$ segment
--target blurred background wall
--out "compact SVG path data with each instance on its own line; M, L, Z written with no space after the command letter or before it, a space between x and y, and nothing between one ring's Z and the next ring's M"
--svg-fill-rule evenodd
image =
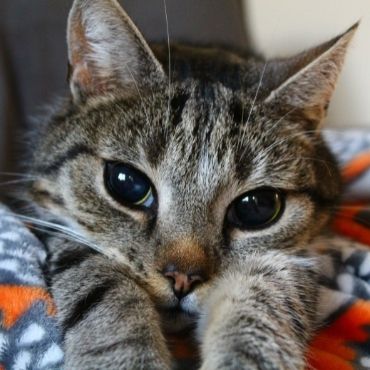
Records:
M13 169L16 156L14 150L16 142L32 118L40 114L42 106L52 102L54 98L67 90L67 56L65 36L67 16L73 0L0 0L0 171ZM171 40L199 43L219 43L236 47L243 47L248 44L245 33L242 5L242 0L166 0ZM166 26L163 0L120 0L125 9L134 20L148 40L157 41L166 39ZM21 152L23 145L17 145Z
M327 127L338 128L370 128L370 0L282 0L244 0L244 10L249 37L253 48L267 57L282 56L295 53L301 50L315 45L341 33L360 19L361 24L351 46L330 107L327 122Z
M370 127L370 42L370 0L313 0L307 1L283 0L166 0L171 40L193 42L222 44L245 49L251 48L268 57L289 55L328 39L342 32L359 19L363 20L359 31L352 45L329 112L328 125L337 128ZM0 171L14 169L15 158L14 149L22 131L28 126L32 118L43 111L39 108L52 101L55 97L66 92L67 56L65 40L66 21L72 0L0 0ZM166 26L163 0L119 0L149 40L158 41L166 38ZM23 145L17 145L21 152Z

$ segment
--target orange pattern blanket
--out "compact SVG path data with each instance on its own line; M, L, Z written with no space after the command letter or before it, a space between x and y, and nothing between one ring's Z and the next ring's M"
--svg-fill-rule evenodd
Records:
M319 314L323 324L321 329L312 340L307 350L307 369L328 370L343 370L370 369L370 250L366 246L370 246L370 196L361 197L355 196L355 201L345 203L339 208L332 225L336 235L328 245L324 245L321 250L330 266L322 277L321 307ZM0 206L0 370L20 370L63 369L63 358L62 343L55 320L55 308L43 280L42 267L46 262L46 255L40 242L6 209ZM370 173L370 152L363 152L345 163L343 167L343 178L349 189ZM186 342L181 338L169 338L169 344L181 368L191 369L196 351L192 343ZM367 188L370 195L370 181Z
M323 303L327 306L323 308L327 317L323 317L325 324L313 339L308 350L308 368L320 370L343 370L370 369L370 249L366 250L370 245L370 198L361 199L358 194L354 194L355 202L346 202L338 210L332 224L333 229L337 235L342 235L347 238L335 239L332 246L328 246L326 252L330 254L335 271L334 276L326 276L328 289L324 291ZM370 151L361 153L344 165L342 171L343 179L347 188L351 187L357 181L370 174ZM368 183L368 192L370 192L370 183Z

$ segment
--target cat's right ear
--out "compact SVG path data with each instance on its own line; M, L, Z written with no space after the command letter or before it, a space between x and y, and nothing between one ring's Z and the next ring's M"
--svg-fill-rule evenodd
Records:
M329 41L291 58L275 60L267 64L266 70L266 74L271 90L264 102L276 104L282 109L293 114L297 117L303 118L316 128L320 126L320 124L325 116L341 70L349 44L360 24L356 23L344 33Z
M75 0L69 16L67 37L70 68L70 85L73 98L76 103L82 103L93 97L105 95L118 90L128 96L136 94L141 87L155 84L165 79L165 74L160 64L137 28L116 0Z

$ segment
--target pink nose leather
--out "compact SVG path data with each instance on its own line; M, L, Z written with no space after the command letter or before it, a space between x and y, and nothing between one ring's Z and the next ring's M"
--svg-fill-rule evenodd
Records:
M203 281L202 277L197 274L188 274L176 271L168 271L164 272L164 276L171 280L173 283L173 289L176 296L180 299L187 295L195 285Z

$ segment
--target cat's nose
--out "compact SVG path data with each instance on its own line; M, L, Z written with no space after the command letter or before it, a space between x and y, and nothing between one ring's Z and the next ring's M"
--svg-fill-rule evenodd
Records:
M172 287L175 295L180 301L184 297L194 289L196 285L198 285L202 283L206 280L204 274L200 271L192 273L185 273L177 270L176 266L171 264L166 267L163 271L163 275L172 283Z

